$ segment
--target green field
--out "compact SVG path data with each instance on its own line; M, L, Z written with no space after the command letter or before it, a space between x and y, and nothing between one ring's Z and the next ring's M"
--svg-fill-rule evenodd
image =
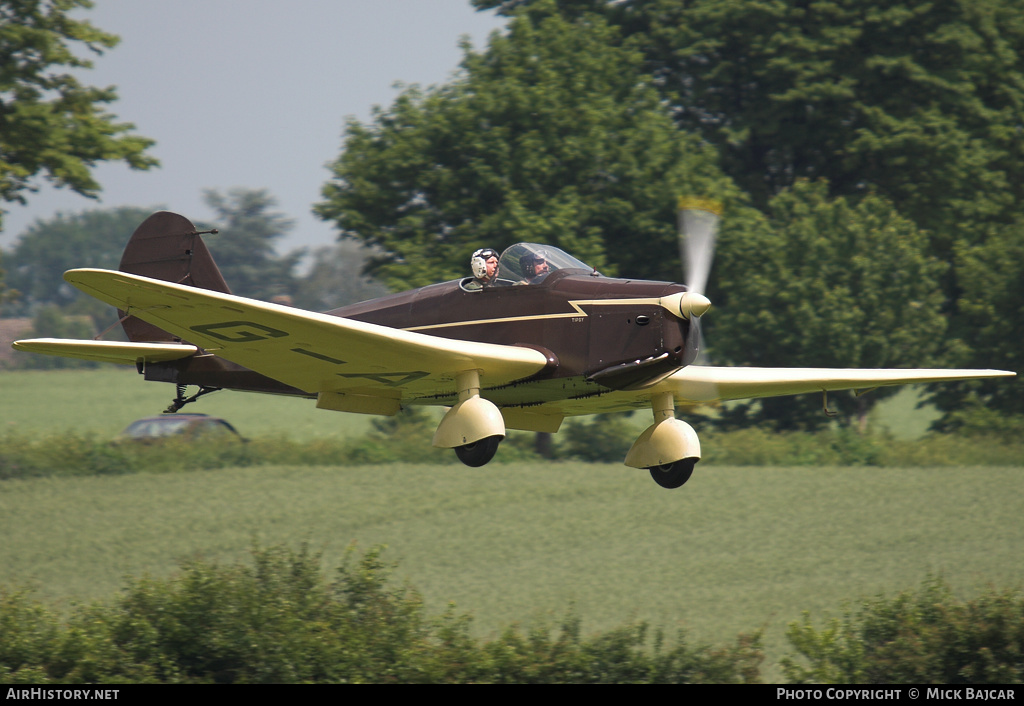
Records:
M174 385L146 381L131 368L108 365L99 369L43 371L0 371L0 429L30 433L66 430L112 437L134 419L161 413L175 396ZM233 423L243 435L253 437L285 433L298 440L335 437L346 438L363 434L369 427L371 417L318 410L312 400L227 391L207 395L182 410L224 417ZM920 436L937 414L933 409L915 409L920 399L918 388L908 388L900 394L881 403L872 415L872 426L891 432L895 437L910 439ZM635 414L633 419L639 431L649 423L647 415Z
M131 368L110 366L97 369L44 371L0 371L0 430L28 433L71 431L112 437L135 419L161 413L175 397L175 387L170 384L146 381ZM317 410L314 400L228 391L208 395L182 409L227 418L244 436L253 437L285 433L296 439L357 436L369 429L369 416ZM198 389L191 386L189 395Z
M362 548L385 543L400 572L427 598L429 608L439 613L449 601L475 616L478 632L492 635L501 625L542 616L557 618L574 605L587 630L598 631L638 618L666 628L687 627L694 639L722 645L737 633L764 627L772 661L782 653L784 626L808 609L819 615L861 595L916 587L928 573L940 573L957 589L1019 584L1024 578L1019 549L1024 545L1024 496L1019 469L870 469L707 468L680 491L662 491L643 473L610 465L554 464L544 468L515 464L477 470L453 466L397 466L350 468L257 468L156 475L8 481L0 485L0 585L34 583L46 599L103 597L113 592L123 574L170 573L176 558L197 555L230 561L243 557L251 543L297 545L306 538L334 566L352 541Z
M352 542L362 549L386 543L387 557L399 563L398 575L420 590L434 613L451 601L474 616L477 634L491 635L510 622L560 618L574 605L586 632L603 630L639 618L670 630L685 626L694 641L725 644L739 632L765 628L768 654L764 678L779 678L771 665L785 650L784 627L807 609L818 619L860 596L916 588L928 574L939 574L965 595L989 583L1002 587L1024 583L1024 478L1019 468L749 468L704 466L682 490L664 491L644 473L615 464L521 463L471 469L460 466L272 467L104 477L16 480L0 482L0 585L36 585L42 598L59 603L110 596L126 574L169 574L179 558L197 555L225 561L242 559L253 542L294 546L307 539L334 566ZM23 433L53 428L108 434L166 402L172 389L110 370L91 373L6 373L0 376L0 422ZM286 421L298 435L360 434L365 418L319 411L304 401L235 394L243 403L230 411L212 409L215 394L200 410L227 416L248 435L255 436ZM91 389L84 379L94 374L103 386Z

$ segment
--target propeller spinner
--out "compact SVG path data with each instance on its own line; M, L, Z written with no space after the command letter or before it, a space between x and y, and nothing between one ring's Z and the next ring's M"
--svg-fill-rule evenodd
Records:
M711 302L704 295L713 259L718 228L723 206L718 202L708 199L689 197L681 197L679 201L679 237L680 257L683 264L684 281L689 291L680 295L680 314L691 321L683 357L684 364L688 365L696 361L705 346L699 318L710 308Z

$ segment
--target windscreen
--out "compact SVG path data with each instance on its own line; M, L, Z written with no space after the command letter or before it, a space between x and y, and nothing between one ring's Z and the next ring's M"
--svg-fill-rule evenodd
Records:
M560 270L575 270L590 273L594 269L557 248L548 245L529 243L518 243L507 248L502 254L499 261L499 279L516 284L538 284L553 272Z

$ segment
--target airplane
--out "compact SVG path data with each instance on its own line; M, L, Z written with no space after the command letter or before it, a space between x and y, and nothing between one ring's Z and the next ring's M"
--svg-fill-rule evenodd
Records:
M647 470L661 488L679 488L690 478L702 452L695 429L675 415L677 408L688 409L720 401L920 383L1012 376L1013 372L994 370L769 368L711 366L696 363L701 347L700 317L712 306L698 286L607 277L563 251L547 244L519 243L506 248L499 258L497 279L483 286L472 277L435 284L320 313L233 295L204 243L201 232L186 217L163 210L148 217L131 236L117 270L69 269L63 279L90 295L118 308L127 342L41 338L14 342L16 350L133 365L146 380L176 384L178 393L167 412L174 412L210 392L226 389L314 398L317 409L392 416L406 406L428 405L448 407L433 436L433 446L453 449L463 464L480 468L493 458L508 429L556 433L565 417L650 409L654 420L638 437L623 460L628 467ZM539 258L548 264L547 272L535 277L530 263ZM704 282L708 265L693 279ZM189 385L200 390L186 398ZM709 215L698 208L688 215Z

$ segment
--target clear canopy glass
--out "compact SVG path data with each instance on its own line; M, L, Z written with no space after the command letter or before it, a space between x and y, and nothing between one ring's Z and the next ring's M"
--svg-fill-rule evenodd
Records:
M595 271L591 267L554 246L531 243L518 243L507 248L500 257L498 278L500 283L527 284L536 284L542 282L550 273L560 270L575 270L589 273Z

